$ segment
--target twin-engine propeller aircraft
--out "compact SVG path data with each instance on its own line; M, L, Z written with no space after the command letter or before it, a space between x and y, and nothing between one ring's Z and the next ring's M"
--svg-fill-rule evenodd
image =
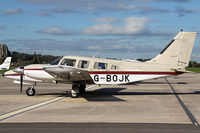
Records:
M7 57L4 61L0 66L0 70L8 70L10 67L12 57Z
M29 96L35 95L34 82L55 83L72 83L72 88L69 95L73 98L79 97L79 95L85 93L86 84L125 84L144 80L157 78L169 76L174 75L178 75L187 72L184 68L188 66L193 47L197 32L186 32L180 31L174 38L156 57L149 61L144 62L140 62L124 60L116 60L96 58L85 57L69 56L65 56L56 63L51 65L46 65L38 64L30 65L14 69L4 73L4 77L14 79L21 84L21 92L22 90L22 85L25 84L32 83L30 87L26 90L26 94Z

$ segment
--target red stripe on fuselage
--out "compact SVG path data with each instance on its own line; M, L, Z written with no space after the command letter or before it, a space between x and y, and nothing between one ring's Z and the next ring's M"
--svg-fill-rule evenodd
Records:
M134 71L90 71L89 74L129 74L144 75L175 75L182 74L182 72L148 72Z
M143 71L145 72L139 71L89 71L89 74L132 74L143 75L141 74L146 75L174 75L183 74L183 72L153 72ZM26 70L44 70L42 69L23 69Z
M21 76L21 74L4 74L4 76ZM24 75L23 74L23 76L24 76Z

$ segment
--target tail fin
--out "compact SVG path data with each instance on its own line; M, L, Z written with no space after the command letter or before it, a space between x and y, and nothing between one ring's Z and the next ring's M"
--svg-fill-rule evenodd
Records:
M147 62L162 64L170 65L175 66L186 67L188 66L192 51L192 50L197 33L198 32L186 32L180 31L174 38L156 57L149 61Z
M10 67L12 57L7 57L4 62L3 62L1 66L7 69L11 68Z

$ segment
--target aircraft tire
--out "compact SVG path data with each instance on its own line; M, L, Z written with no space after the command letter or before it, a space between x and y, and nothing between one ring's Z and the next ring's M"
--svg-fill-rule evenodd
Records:
M72 89L70 91L70 97L73 98L78 98L79 97L79 93Z
M85 94L86 89L85 91L86 86L87 85L84 84L80 85L80 86L79 90L80 94Z
M34 96L36 91L35 90L34 88L30 87L28 88L27 88L26 92L27 96Z

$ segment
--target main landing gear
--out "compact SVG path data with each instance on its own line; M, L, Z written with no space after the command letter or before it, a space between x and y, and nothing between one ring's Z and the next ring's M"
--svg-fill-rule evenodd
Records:
M72 85L72 89L70 91L70 97L73 98L77 98L81 95L86 93L85 92L86 85L87 84L83 83L74 82Z
M32 87L27 88L26 92L27 96L34 96L36 92L34 88L34 86L30 86Z

